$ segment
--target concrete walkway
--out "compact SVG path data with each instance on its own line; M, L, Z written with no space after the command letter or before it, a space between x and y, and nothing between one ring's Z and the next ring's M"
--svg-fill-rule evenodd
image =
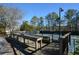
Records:
M0 37L0 55L13 55L14 54L12 49L10 45L5 39L4 37Z

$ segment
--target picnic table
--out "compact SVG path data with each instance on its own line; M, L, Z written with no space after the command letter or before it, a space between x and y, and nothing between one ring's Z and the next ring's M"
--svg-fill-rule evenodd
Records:
M35 42L35 49L38 49L38 42L40 42L40 49L42 46L42 39L44 38L40 37L31 35L18 33L14 33L13 35L14 36L12 37L17 36L18 41L20 36L21 37L24 39L24 43L25 43L25 39L30 40Z

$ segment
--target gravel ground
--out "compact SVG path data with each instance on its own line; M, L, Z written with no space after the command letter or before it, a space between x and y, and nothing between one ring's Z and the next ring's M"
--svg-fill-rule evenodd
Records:
M10 45L5 39L4 37L0 37L0 55L13 55L14 54L12 49Z

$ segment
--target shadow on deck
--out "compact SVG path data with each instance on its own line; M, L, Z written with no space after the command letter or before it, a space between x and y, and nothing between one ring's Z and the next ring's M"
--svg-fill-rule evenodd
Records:
M28 45L21 42L14 38L6 38L7 42L10 43L11 47L12 48L15 55L18 55L17 51L19 51L19 53L21 53L25 55L59 55L59 50L60 49L56 49L59 47L58 46L58 45L54 43L46 44L41 48L38 49L33 51L29 52L27 48L30 47L30 48L34 48L35 47L28 46ZM56 47L55 49L56 45L57 47L57 48Z

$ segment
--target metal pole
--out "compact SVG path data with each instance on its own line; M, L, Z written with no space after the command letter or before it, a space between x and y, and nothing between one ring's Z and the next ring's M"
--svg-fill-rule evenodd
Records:
M60 38L60 24L61 14L60 7L59 9L59 40Z
M61 30L60 25L62 24L60 23L61 17L61 12L64 10L61 8L59 8L59 38L60 40L60 36L61 32L60 34Z
M77 24L77 13L76 15L76 27L75 31L78 31Z
M74 40L74 56L75 54L75 38Z

